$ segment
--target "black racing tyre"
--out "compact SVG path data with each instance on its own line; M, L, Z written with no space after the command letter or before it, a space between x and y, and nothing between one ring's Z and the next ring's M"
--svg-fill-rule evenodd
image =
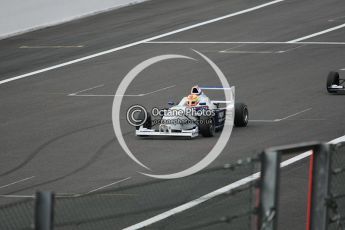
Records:
M215 123L213 118L209 116L200 116L199 124L199 128L200 132L203 137L213 137L215 132Z
M334 71L330 71L332 72L329 72L327 79L327 90L330 94L331 93L333 92L328 88L331 87L333 85L339 85L339 73Z
M235 112L234 123L236 127L245 127L247 126L249 117L248 110L247 106L243 103L235 103Z
M147 117L146 120L142 126L145 128L150 129L152 128L152 120L151 115L148 111L147 113ZM144 111L142 111L135 117L137 120L141 120L141 121L145 119L145 115ZM140 126L138 123L138 126L135 126L137 131L138 129L139 131Z
M224 126L221 126L217 128L216 127L215 132L219 132L223 130Z

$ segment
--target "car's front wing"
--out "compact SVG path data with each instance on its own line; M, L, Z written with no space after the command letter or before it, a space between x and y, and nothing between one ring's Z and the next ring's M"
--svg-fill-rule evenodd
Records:
M184 137L188 137L193 138L198 136L199 134L198 126L193 129L191 130L182 130L178 132L175 131L175 132L169 129L164 129L160 128L159 130L143 128L142 126L137 130L136 131L136 136L159 136Z

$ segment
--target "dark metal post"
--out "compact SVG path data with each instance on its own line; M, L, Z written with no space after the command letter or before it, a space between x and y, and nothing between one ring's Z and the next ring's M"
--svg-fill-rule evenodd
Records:
M312 150L318 152L319 150L323 152L327 145L324 145L317 142L309 142L311 143L306 143L276 147L267 149L262 155L261 178L258 213L258 229L263 230L275 230L279 227L277 225L278 219L278 204L280 172L280 160L282 155Z
M261 182L259 212L258 225L260 230L273 230L277 229L278 205L279 182L279 178L280 170L279 171L280 163L280 153L276 151L265 151L261 156Z
M328 210L326 201L329 197L331 169L331 154L329 145L322 144L317 148L314 149L313 155L310 167L312 167L310 180L311 184L309 194L310 194L309 201L309 208L308 212L310 216L309 215L307 226L308 230L327 230Z
M35 230L53 230L53 226L54 206L54 194L51 192L37 192L36 194L35 215Z

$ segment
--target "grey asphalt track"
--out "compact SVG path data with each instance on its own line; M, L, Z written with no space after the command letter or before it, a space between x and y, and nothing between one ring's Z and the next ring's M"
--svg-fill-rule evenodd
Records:
M111 119L113 97L96 95L113 95L123 77L137 64L156 55L171 54L187 55L199 61L169 60L156 64L143 72L128 88L126 94L139 94L152 92L167 87L171 88L140 97L125 97L121 109L121 127L127 144L137 157L157 173L170 173L182 170L200 160L215 144L218 136L207 139L201 137L193 140L173 139L140 139L134 136L134 129L125 121L125 111L130 105L140 104L149 108L166 106L169 100L177 101L187 94L193 84L216 86L220 84L215 74L193 49L205 54L221 68L231 85L236 85L236 98L249 106L251 123L245 128L235 128L228 144L220 156L212 163L211 168L253 155L267 147L314 140L326 142L345 134L345 97L327 94L325 84L328 71L345 68L345 44L301 44L157 43L145 43L89 60L0 85L0 176L1 186L26 178L32 178L0 189L1 195L32 195L37 190L53 190L57 193L85 193L125 178L132 178L113 187L131 185L153 180L136 173L144 170L132 161L121 148L114 135ZM181 1L154 0L147 2L0 41L0 80L116 47L262 4L268 1L238 0L234 1L218 0ZM163 38L156 41L223 42L285 42L318 32L345 23L340 17L345 13L345 3L341 0L310 0L296 1L290 0ZM230 177L203 178L189 187L185 183L157 186L148 194L142 189L130 191L137 195L124 198L120 202L130 210L160 208L140 215L121 216L116 229L126 227L207 193L241 178L245 174L239 173ZM305 216L308 166L304 161L288 169L283 177L280 224L281 229L305 229ZM345 42L345 28L304 40L304 42ZM155 229L180 229L185 221L177 219L166 226L151 227ZM223 216L227 207L215 210L206 206L208 216ZM0 203L10 203L19 199L0 197ZM80 93L95 96L67 96L89 88L93 89ZM225 229L225 224L204 229ZM46 46L80 46L84 47L65 47L55 48ZM296 115L277 122L270 121ZM34 46L37 48L20 48L23 46Z

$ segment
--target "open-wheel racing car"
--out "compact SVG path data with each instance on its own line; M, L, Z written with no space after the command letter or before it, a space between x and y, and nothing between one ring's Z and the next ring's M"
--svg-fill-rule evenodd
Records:
M169 103L170 108L157 111L153 114L155 110L151 110L153 115L160 117L159 123L155 123L150 113L144 114L143 112L139 113L138 121L146 117L145 123L136 126L136 135L140 137L153 136L178 136L194 138L200 134L205 137L210 137L214 136L215 132L220 131L223 129L226 119L230 119L236 127L245 127L248 123L248 107L243 103L235 103L234 100L235 88L209 87L203 87L195 86L191 88L191 93L189 96L185 97L176 105L173 103ZM204 94L203 90L230 90L231 100L229 101L212 101ZM154 124L158 124L158 128L153 128ZM221 108L220 105L226 105Z
M330 71L327 78L327 91L330 93L345 93L345 79L341 79L339 76L339 73L334 71Z

